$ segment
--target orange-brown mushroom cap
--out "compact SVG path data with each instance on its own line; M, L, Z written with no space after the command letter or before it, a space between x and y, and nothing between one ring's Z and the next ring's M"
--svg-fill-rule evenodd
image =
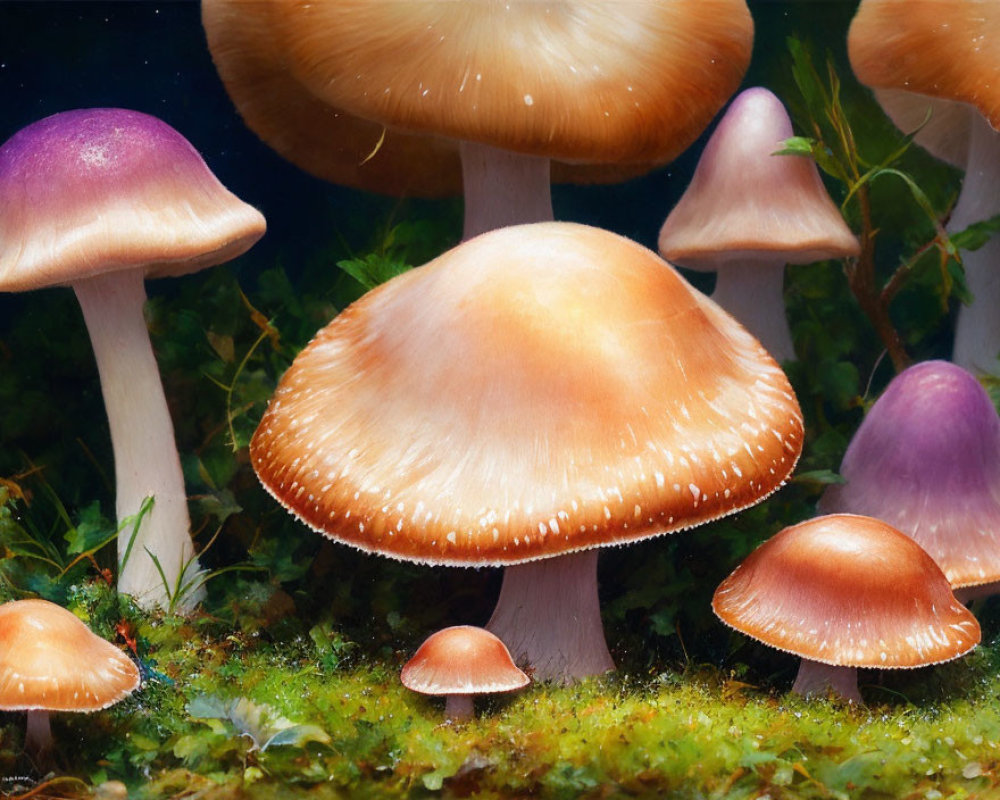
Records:
M202 5L202 18L213 60L230 96L247 125L282 156L313 175L338 184L387 194L435 197L462 193L461 164L456 140L439 134L436 129L414 131L399 123L385 124L362 110L349 111L322 92L314 93L288 68L287 43L276 35L282 15L298 13L289 3L206 0ZM656 163L633 159L628 163L603 163L614 159L602 158L595 163L567 163L557 160L551 165L554 182L597 183L621 181L644 173ZM693 123L691 107L679 119L684 136L672 145L677 154L701 131L687 128ZM697 114L702 128L729 93L706 97L709 110ZM725 71L734 70L729 92L735 89L746 65L746 59L725 62ZM742 12L737 16L748 42L753 34L749 16ZM724 0L727 14L744 3ZM659 157L656 164L670 159ZM694 85L682 87L693 92ZM341 30L334 27L331 37Z
M801 451L803 430L798 404L783 372L754 338L651 251L616 234L572 223L540 223L501 229L475 238L370 292L320 331L285 374L252 440L251 461L263 484L283 505L316 530L353 546L408 560L453 565L511 564L597 546L628 542L697 525L754 504L783 484Z
M849 54L853 70L861 82L874 88L892 88L963 102L975 106L994 128L1000 128L1000 3L978 0L862 0L847 35Z
M0 605L0 711L32 710L88 712L103 709L123 699L138 687L140 679L136 665L116 647L92 633L82 621L68 610L47 601L34 599L10 602Z
M974 616L955 599L946 577L931 557L909 537L884 522L865 516L834 514L815 518L785 529L758 547L720 584L713 598L713 610L724 623L766 644L816 662L840 666L876 668L911 668L952 660L973 649L981 639L980 627Z
M338 0L334 2L279 5L273 32L289 69L310 92L349 113L390 127L469 140L510 150L571 161L665 163L687 147L738 85L749 61L753 32L752 20L744 0L643 0L635 2L459 3L448 0L414 3Z
M522 688L530 682L526 674L515 665L507 648L499 638L485 629L472 626L454 626L434 633L422 644L401 671L400 680L406 688L422 694L435 695L478 694L508 692Z

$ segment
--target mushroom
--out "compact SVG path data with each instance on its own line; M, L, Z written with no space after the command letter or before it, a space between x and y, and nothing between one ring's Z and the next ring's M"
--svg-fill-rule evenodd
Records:
M749 62L754 30L745 0L718 0L709 7L697 0L539 5L533 2L485 3L426 2L405 4L344 1L307 4L205 0L203 21L212 55L226 88L249 126L287 159L325 178L361 188L432 196L456 192L464 182L466 209L464 238L504 225L551 220L550 158L565 164L555 168L556 179L615 181L670 161L690 145L737 86Z
M92 633L82 621L69 611L53 603L38 598L0 603L0 711L27 711L26 752L36 760L44 759L53 744L48 713L61 711L90 712L100 710L115 704L134 691L140 684L139 671L135 664L115 646Z
M710 138L697 165L691 184L664 222L659 235L658 250L666 259L685 267L719 273L712 298L744 324L779 362L796 357L785 313L783 295L783 274L786 263L801 264L859 254L859 244L826 191L812 159L774 154L793 133L790 120L780 100L765 88L750 88L737 95Z
M249 248L265 232L263 217L224 188L188 141L162 121L142 113L120 109L83 109L59 113L25 127L0 148L0 291L22 291L56 285L71 285L79 301L97 360L114 449L118 523L138 515L147 498L154 498L154 507L138 522L133 542L132 527L126 525L118 541L120 568L118 591L133 595L143 607L165 606L172 591L176 611L191 607L200 595L193 589L178 597L180 585L196 586L199 568L190 536L186 495L170 417L144 318L144 278L187 274L232 259Z
M445 714L447 719L457 722L469 720L474 716L473 695L508 692L525 687L530 681L527 675L515 665L508 650L501 640L485 629L472 626L454 626L439 631L428 637L401 671L400 680L405 687L417 693L436 696L446 696Z
M487 627L504 641L519 664L531 666L540 680L569 680L613 669L598 611L595 547L626 543L698 525L753 505L782 485L801 451L803 428L798 404L783 372L745 330L652 252L620 236L588 226L555 222L512 226L477 237L366 294L317 334L284 375L250 444L251 462L264 486L282 505L319 533L361 549L415 562L459 566L507 566L498 605Z
M859 81L878 90L901 90L910 94L908 109L900 113L901 97L889 97L891 115L910 131L926 118L927 107L939 112L942 101L952 101L961 108L951 109L946 117L956 125L951 137L945 137L938 122L928 134L931 152L966 169L963 185L947 226L952 231L960 231L972 224L1000 213L1000 199L995 191L1000 174L1000 50L993 45L1000 37L1000 4L975 0L951 0L945 13L942 3L925 0L862 0L847 36L850 62ZM1000 348L1000 317L994 312L1000 303L1000 273L995 266L1000 257L1000 238L994 237L982 247L962 255L966 281L974 301L958 310L952 361L974 372L998 373Z
M792 691L805 696L830 690L851 702L862 703L857 684L857 668L913 668L952 660L972 650L981 638L979 623L955 598L945 576L931 557L912 539L881 520L859 515L833 514L810 519L781 531L754 550L717 588L712 601L713 612L727 625L765 644L796 655L803 659Z
M849 445L839 471L847 483L829 486L818 504L822 511L864 514L881 519L912 537L940 566L958 596L964 600L995 591L1000 574L1000 420L986 389L967 371L946 361L929 361L912 366L895 377L865 417Z

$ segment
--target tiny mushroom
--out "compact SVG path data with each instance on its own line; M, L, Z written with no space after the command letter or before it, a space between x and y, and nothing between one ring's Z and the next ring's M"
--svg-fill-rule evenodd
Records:
M996 592L1000 572L1000 418L986 390L971 373L947 361L929 361L912 366L896 376L868 412L847 449L839 472L847 483L828 487L820 501L820 511L862 514L882 519L912 537L938 563L961 600Z
M623 237L583 225L550 222L508 227L476 237L365 295L321 330L287 370L250 444L251 461L264 486L280 503L316 531L364 550L423 563L470 567L507 566L498 604L488 628L503 640L519 664L531 665L537 679L568 681L614 669L603 633L597 591L597 549L685 529L754 505L782 485L799 457L803 432L801 414L792 389L778 365L736 321L689 285L654 253Z
M505 225L551 220L550 159L554 178L581 182L621 180L671 160L690 145L738 85L749 62L754 27L745 0L643 0L639 2L465 3L437 0L410 4L347 0L306 4L270 1L205 0L202 15L209 46L222 80L248 125L281 154L316 175L369 190L434 196L465 189L465 238Z
M264 217L226 190L187 140L161 120L132 110L97 108L63 112L31 124L0 146L0 291L22 291L58 285L73 287L94 347L110 428L115 464L118 522L138 515L147 497L155 501L134 534L128 526L119 538L119 592L133 595L143 607L165 606L172 591L176 611L196 603L198 564L191 539L187 499L170 416L143 314L146 277L184 275L232 259L249 248L265 231ZM187 583L189 591L178 597L177 587Z
M139 669L127 656L112 644L92 633L82 621L68 610L45 600L31 599L0 604L0 711L27 711L26 751L35 759L43 759L53 743L48 713L61 711L90 712L106 708L120 701L140 685Z
M847 36L849 57L858 80L874 89L893 119L908 133L926 120L928 108L932 114L929 124L918 136L933 154L966 170L961 191L947 225L953 233L1000 213L1000 196L995 189L1000 179L1000 52L1000 3L966 0L862 0ZM974 301L959 309L952 360L972 372L1000 373L1000 315L995 313L1000 303L1000 237L995 236L979 249L962 253L965 277ZM952 102L956 106L941 114L943 102ZM950 135L944 128L953 125Z
M434 633L422 644L401 671L400 680L405 687L420 694L446 696L445 714L448 719L458 722L470 719L474 716L473 695L509 692L525 687L530 681L527 675L515 665L507 648L499 638L485 629L472 626L453 626Z
M659 235L658 250L667 260L687 268L717 272L717 283L712 298L744 324L779 362L796 357L782 299L785 264L801 264L859 254L858 242L827 193L814 162L806 157L774 154L793 133L789 116L779 99L765 88L750 88L737 95L710 138L697 165L691 184L664 222Z
M714 612L727 625L770 646L802 657L793 691L804 696L831 691L852 702L862 703L857 684L857 668L913 668L952 660L972 650L982 638L978 621L954 596L946 578L932 558L909 537L880 520L858 515L835 514L818 517L782 530L751 553L718 587L711 602Z

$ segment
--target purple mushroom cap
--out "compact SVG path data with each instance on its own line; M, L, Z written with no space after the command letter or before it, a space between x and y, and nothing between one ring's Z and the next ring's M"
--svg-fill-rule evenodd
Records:
M114 450L118 522L128 534L119 537L118 591L134 595L141 605L187 610L197 601L203 581L191 537L185 488L170 415L143 314L145 278L185 274L229 260L246 251L265 231L264 217L221 185L192 145L169 125L149 115L125 109L97 108L62 112L27 126L0 147L0 291L22 291L57 285L70 285L78 298L95 354ZM148 498L153 507L136 521Z
M986 391L968 371L946 361L929 361L912 366L897 376L870 410L847 449L840 470L847 483L828 487L819 504L822 513L852 513L877 517L910 535L936 560L954 588L978 586L1000 580L1000 419Z

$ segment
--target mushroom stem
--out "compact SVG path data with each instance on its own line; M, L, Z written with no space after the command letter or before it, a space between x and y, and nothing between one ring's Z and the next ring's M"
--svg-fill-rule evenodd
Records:
M803 658L793 687L792 691L804 697L816 694L824 695L831 691L848 701L859 705L863 702L857 684L857 667L837 666L822 663Z
M795 353L790 330L786 316L783 291L785 262L769 258L747 257L725 264L725 268L718 271L716 286L711 298L731 314L746 327L778 362L795 359Z
M615 669L615 665L606 644L600 613L597 588L598 551L593 549L506 567L497 605L486 627L506 644L516 663L530 667L535 680L547 680L567 683Z
M445 715L446 719L456 722L464 722L474 718L474 711L473 696L469 694L454 694L447 696L445 707Z
M27 713L27 722L24 743L24 749L34 761L44 760L51 749L53 742L50 724L49 712L41 709L29 709Z
M137 533L131 524L121 531L118 542L119 575L118 592L132 595L143 608L167 607L178 586L196 576L199 568L191 538L186 493L171 419L142 310L146 297L141 270L108 273L75 282L73 286L84 316L96 358L109 423L115 463L116 485L116 510L119 526L125 518L138 514L147 497L155 499L152 509L142 518ZM191 591L174 598L174 611L190 610L204 592Z
M978 250L962 252L966 282L974 301L958 310L952 362L975 373L999 373L1000 369L997 359L1000 352L1000 316L995 312L1000 305L1000 237L994 236ZM970 135L968 164L960 195L948 226L950 231L960 231L972 224L1000 213L1000 197L996 190L1000 177L1000 136L980 115L976 115Z
M550 162L548 158L520 154L487 145L462 140L460 146L465 204L464 241L491 230L516 224L549 221L554 219L551 198L550 175Z

